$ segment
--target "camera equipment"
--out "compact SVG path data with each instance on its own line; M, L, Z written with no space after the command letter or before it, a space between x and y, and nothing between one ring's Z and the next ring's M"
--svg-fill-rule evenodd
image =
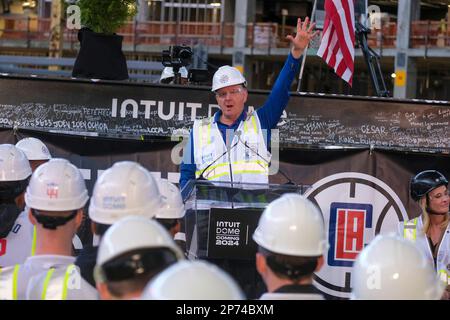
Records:
M210 75L207 69L196 69L190 68L188 78L191 84L198 84L205 85L209 83L210 83Z
M162 64L166 67L172 67L175 76L174 81L175 84L181 84L181 76L179 70L181 67L189 65L191 62L193 53L191 48L187 46L177 46L169 47L169 50L162 50Z

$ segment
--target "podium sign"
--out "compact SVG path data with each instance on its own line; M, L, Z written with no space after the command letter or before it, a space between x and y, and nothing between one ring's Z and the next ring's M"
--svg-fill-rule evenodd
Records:
M257 299L262 293L267 291L263 282L256 270L255 262L257 246L252 237L263 211L269 203L287 193L303 194L309 186L303 185L284 185L211 181L203 181L191 180L182 190L186 211L185 216L186 252L190 260L205 259L215 264L230 274L239 284L249 299Z
M252 236L258 224L259 219L262 213L263 209L233 209L211 208L209 218L207 256L210 258L223 259L231 259L254 260L257 247L256 243L253 241Z
M257 226L262 212L268 204L286 193L292 193L303 194L308 186L302 185L281 185L249 183L235 183L215 181L201 181L191 180L182 191L186 209L184 230L186 235L186 243L187 253L190 259L207 259L250 260L255 258L256 245L252 239L252 235Z

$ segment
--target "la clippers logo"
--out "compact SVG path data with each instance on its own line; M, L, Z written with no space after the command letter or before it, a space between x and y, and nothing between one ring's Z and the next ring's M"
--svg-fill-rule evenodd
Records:
M406 211L402 203L394 191L382 181L370 175L353 172L345 172L326 177L317 182L304 195L316 204L322 212L330 246L329 251L324 256L325 262L321 270L315 274L314 282L318 289L329 295L340 298L350 298L352 286L352 266L358 255L369 242L379 233L386 233L397 232L399 222L408 219Z
M51 183L47 185L47 194L50 199L54 198L58 198L58 185L54 183Z
M330 209L329 238L330 248L328 254L328 264L334 266L351 266L358 255L364 247L364 237L366 228L372 228L372 205L368 204L336 203L332 203Z

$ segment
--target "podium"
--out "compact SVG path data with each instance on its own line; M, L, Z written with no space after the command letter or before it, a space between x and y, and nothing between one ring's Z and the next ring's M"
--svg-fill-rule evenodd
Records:
M305 185L288 185L224 182L191 180L182 190L186 211L185 218L186 248L189 259L204 259L216 264L234 276L243 289L249 299L256 299L264 290L258 292L257 286L264 285L256 272L255 263L255 257L257 246L252 237L264 209L269 203L287 193L303 194L309 187Z

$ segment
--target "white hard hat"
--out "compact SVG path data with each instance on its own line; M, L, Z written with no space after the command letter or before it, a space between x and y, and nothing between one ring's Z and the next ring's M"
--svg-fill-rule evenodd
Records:
M174 72L172 67L165 67L161 75L160 80L161 81L165 79L174 77ZM185 67L181 67L179 70L180 74L182 78L188 78L188 71Z
M162 272L147 285L143 292L141 299L146 300L243 300L244 296L241 290L234 280L224 271L212 264L202 261L179 261Z
M125 253L140 249L153 248L167 248L171 250L179 261L184 259L184 255L165 228L155 221L144 217L130 216L118 221L109 228L101 239L96 262L96 265L100 267L105 263Z
M52 158L50 153L48 149L44 143L36 138L31 137L20 140L15 146L20 149L25 153L28 160L48 160Z
M328 247L322 215L318 208L310 201L304 197L297 194L286 194L267 205L260 219L258 226L253 235L253 238L258 245L272 252L285 255L310 257L323 255Z
M380 299L387 300L409 300L440 299L443 292L444 288L438 279L432 266L422 253L411 243L395 235L378 235L358 256L354 265L352 278L353 282L352 299L375 300Z
M25 194L25 201L27 206L34 209L49 211L65 211L76 210L84 207L89 198L84 179L79 169L65 159L56 159L54 158L40 166L36 169L31 178Z
M149 218L153 218L164 204L161 197L157 183L149 171L137 163L130 161L123 161L116 163L102 174L95 184L89 208L89 217L94 221L98 223L110 225L122 218L129 215L143 216Z
M246 80L240 71L237 69L228 65L226 65L219 68L215 73L213 77L212 86L212 91L214 92L222 88L235 85L240 84L246 85Z
M158 181L159 189L161 194L165 199L165 204L163 208L157 212L155 217L159 219L179 219L183 218L185 214L185 210L184 205L182 198L181 193L177 186L170 182L166 179L159 179Z
M24 180L29 177L32 173L30 165L28 160L23 152L19 149L13 145L9 144L0 144L0 181L20 181Z

